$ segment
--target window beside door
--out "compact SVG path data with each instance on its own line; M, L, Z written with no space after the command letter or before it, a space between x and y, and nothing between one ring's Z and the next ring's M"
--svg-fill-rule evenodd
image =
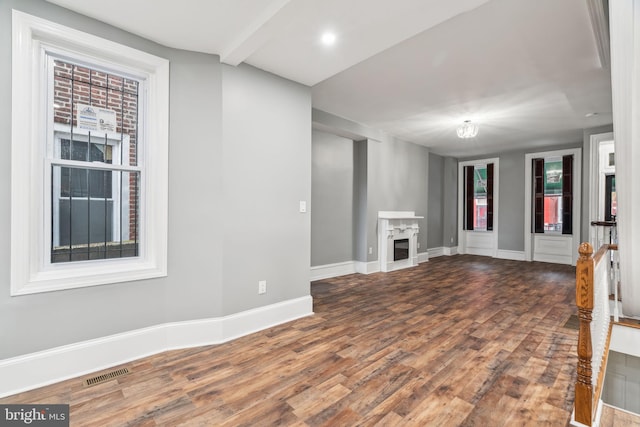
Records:
M464 167L464 211L465 215L464 222L464 230L489 231L493 230L493 197L494 167L493 163L470 165Z
M499 158L486 158L459 162L458 171L458 253L495 257L497 253L498 232Z
M533 232L540 233L572 234L573 217L572 213L573 197L573 155L553 156L532 159L533 185Z

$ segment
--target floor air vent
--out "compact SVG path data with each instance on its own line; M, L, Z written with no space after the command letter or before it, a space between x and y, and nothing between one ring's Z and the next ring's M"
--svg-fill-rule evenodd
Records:
M106 382L129 373L129 371L127 368L124 368L113 371L94 377L85 380L84 383L85 386L91 386Z

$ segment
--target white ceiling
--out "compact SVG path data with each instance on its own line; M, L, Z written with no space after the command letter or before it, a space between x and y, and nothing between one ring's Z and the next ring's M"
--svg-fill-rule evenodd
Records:
M312 87L314 107L386 132L404 140L429 146L435 153L459 157L582 141L582 129L612 123L610 70L602 66L587 4L598 0L194 0L112 0L105 2L82 0L47 0L170 47L216 54L227 64L236 65L243 62ZM478 138L460 141L455 134L456 127L468 118L481 126ZM319 42L322 33L328 30L336 32L337 42L331 48ZM599 113L591 118L584 114Z

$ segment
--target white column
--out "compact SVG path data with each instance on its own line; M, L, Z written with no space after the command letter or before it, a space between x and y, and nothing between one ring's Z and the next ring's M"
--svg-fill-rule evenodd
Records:
M637 191L640 181L640 0L626 0L622 1L610 1L611 62L612 84L613 118L616 159L616 186L618 201L619 253L620 258L621 292L623 303L623 314L630 316L640 316L640 239L640 196Z

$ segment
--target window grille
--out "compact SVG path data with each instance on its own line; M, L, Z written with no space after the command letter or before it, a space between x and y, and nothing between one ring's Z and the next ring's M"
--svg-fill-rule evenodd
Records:
M138 128L139 82L121 75L104 71L99 68L51 57L52 96L51 109L53 121L52 147L49 147L51 172L51 263L137 256L139 235L138 224L140 170L138 166Z

